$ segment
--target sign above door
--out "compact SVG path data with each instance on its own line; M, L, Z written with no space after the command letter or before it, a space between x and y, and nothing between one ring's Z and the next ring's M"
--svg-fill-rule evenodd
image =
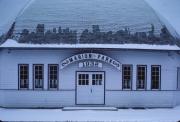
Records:
M60 65L61 67L59 68L63 69L69 65L76 62L86 60L96 60L107 63L111 65L117 69L120 70L121 68L121 63L118 61L108 56L102 54L96 53L84 53L80 54L74 55L62 61Z
M95 61L83 61L85 62L80 62L79 64L79 68L102 68L102 63Z

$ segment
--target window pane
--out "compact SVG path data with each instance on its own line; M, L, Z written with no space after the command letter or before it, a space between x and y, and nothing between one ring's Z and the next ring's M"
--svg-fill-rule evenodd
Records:
M44 73L43 69L43 65L34 65L34 82L35 86L33 87L38 88L43 88L43 81L44 83L43 79L44 81L43 76L43 71Z
M160 66L152 66L151 71L151 89L160 89L160 76L161 78L160 73L160 69L161 71Z
M86 79L89 79L89 75L87 73L86 75Z
M49 74L49 88L57 89L58 87L58 82L57 84L58 80L58 65L49 65L49 72L48 70ZM80 75L79 76L80 78ZM79 82L80 84L80 81Z
M30 66L26 65L19 65L19 76L20 88L25 89L23 88L27 89L29 86L29 82L28 84L29 80L29 70L28 72L29 68L28 67Z
M102 85L103 75L101 74L92 74L92 80L93 78L92 83L92 85Z
M81 80L79 80L78 84L79 82L79 85L83 85L81 83Z
M130 65L123 65L123 77L122 75L123 81L123 89L131 89L132 75L132 66Z
M140 65L139 67L138 65L137 71L138 69L137 73L138 71L137 78L137 89L145 89L146 77L146 66L144 66Z

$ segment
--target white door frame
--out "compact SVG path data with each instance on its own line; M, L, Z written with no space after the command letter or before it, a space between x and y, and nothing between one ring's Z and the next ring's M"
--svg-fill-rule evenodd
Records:
M106 75L105 71L76 71L75 76L75 84L76 84L75 88L76 86L75 90L76 88L75 93L75 105L105 105L105 93L106 81L105 83L106 79L105 81L105 75ZM78 87L77 81L78 79L77 74L80 73L80 72L84 73L82 72L87 73L94 73L92 72L97 73L103 73L104 81L104 98L103 96L104 99L102 104L79 104L77 101L77 85Z

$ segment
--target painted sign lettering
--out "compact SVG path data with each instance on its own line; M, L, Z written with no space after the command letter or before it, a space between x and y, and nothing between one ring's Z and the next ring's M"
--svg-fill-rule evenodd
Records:
M94 61L86 61L84 62L80 62L79 64L79 68L88 68L95 67L102 68L102 63Z
M104 62L109 64L113 66L119 70L121 69L121 63L115 60L108 56L102 54L94 53L84 53L82 54L78 54L70 57L66 59L61 62L61 69L62 69L69 65L78 61L87 60L96 60Z

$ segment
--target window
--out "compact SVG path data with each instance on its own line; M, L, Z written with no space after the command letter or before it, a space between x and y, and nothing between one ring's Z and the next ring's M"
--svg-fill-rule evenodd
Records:
M24 64L20 64L19 67L19 88L22 89L28 89L29 87L29 66Z
M160 89L160 85L161 73L161 66L152 66L151 69L151 89Z
M48 81L49 85L49 89L57 89L58 87L58 72L59 74L58 69L58 65L49 65L48 68L48 76L49 74L48 79L49 83Z
M34 88L37 89L43 89L43 85L44 75L43 77L44 72L43 65L34 65Z
M122 87L124 90L127 89L131 89L132 85L132 65L124 65L122 66L123 70L122 76L123 74L122 79Z
M138 65L137 68L137 89L141 90L145 89L146 81L146 76L147 66L143 65Z
M101 74L92 74L92 85L102 85L103 75Z
M81 85L89 85L89 74L79 74L78 77L79 81L78 79L78 84Z

